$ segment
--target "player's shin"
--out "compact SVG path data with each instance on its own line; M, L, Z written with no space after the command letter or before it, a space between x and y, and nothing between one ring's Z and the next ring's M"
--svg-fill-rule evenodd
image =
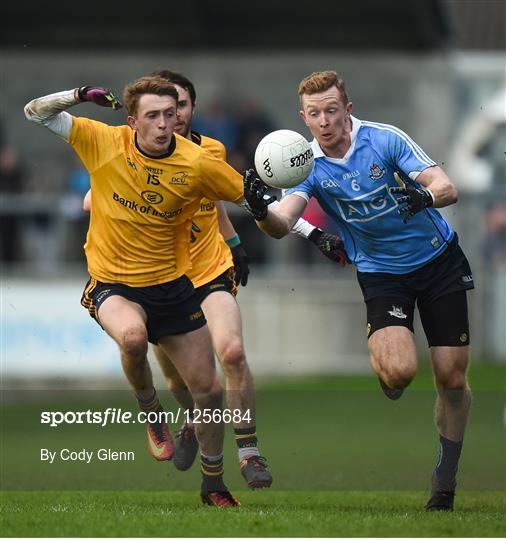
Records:
M454 490L456 485L456 476L463 443L464 433L471 401L471 393L467 383L464 388L456 389L438 389L438 397L436 402L435 419L439 434L439 455L434 473L433 482L439 489Z

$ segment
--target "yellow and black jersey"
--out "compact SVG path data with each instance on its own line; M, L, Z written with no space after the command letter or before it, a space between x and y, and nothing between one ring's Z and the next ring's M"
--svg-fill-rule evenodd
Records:
M192 268L187 274L196 288L211 281L231 267L233 263L230 249L225 242L219 228L217 208L214 201L205 198L201 200L199 209L192 219L192 227L190 249ZM191 132L191 140L212 155L226 161L226 150L223 144L217 140L200 134L196 132Z
M69 141L90 174L93 205L85 248L90 276L102 282L117 282L139 287L153 285L171 281L188 272L190 267L189 242L192 215L199 209L201 199L226 200L238 203L243 200L243 184L241 175L226 163L185 138L174 134L167 153L158 157L147 156L136 146L135 133L129 126L110 126L90 119L74 117Z

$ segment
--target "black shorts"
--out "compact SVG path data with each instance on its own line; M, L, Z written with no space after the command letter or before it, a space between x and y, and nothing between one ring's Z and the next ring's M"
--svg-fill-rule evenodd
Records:
M227 292L231 294L235 297L237 294L237 286L234 279L234 268L232 267L227 270L209 282L196 288L195 293L197 299L200 305L210 293L222 291Z
M413 332L413 322L415 302L418 306L420 316L429 346L460 346L469 344L469 326L466 291L474 288L473 278L469 262L458 244L458 239L456 233L447 248L433 260L413 272L406 274L374 273L357 272L357 276L367 307L367 334L369 338L376 330L389 326L405 326Z
M148 340L155 345L162 336L185 333L198 329L206 324L206 320L200 307L200 303L196 296L194 287L189 279L184 275L177 279L163 284L143 287L132 287L119 283L102 283L90 277L82 296L81 303L89 312L92 317L100 324L98 312L103 301L110 296L118 295L138 304L142 307L147 316L146 326L148 334Z

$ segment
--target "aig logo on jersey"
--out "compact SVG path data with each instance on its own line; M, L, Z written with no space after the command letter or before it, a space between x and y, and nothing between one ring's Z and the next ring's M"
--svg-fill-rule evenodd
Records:
M338 208L342 218L348 222L366 222L377 218L391 211L396 208L397 204L393 195L389 193L387 184L385 184L372 191L352 199L335 199Z

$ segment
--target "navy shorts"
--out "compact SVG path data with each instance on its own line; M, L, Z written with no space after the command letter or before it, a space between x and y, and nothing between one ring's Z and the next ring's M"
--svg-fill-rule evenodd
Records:
M458 238L456 234L442 253L421 268L407 274L373 273L356 272L367 308L367 336L370 337L376 330L389 326L405 326L413 332L413 323L415 302L418 306L423 327L430 346L457 346L469 344L469 327L466 291L474 288L472 273L468 260L458 244Z
M234 268L231 267L211 281L195 289L196 297L200 305L204 300L210 293L222 291L230 293L235 297L237 294L237 286L234 279Z
M117 295L125 298L140 305L146 313L147 319L146 325L149 343L157 344L160 338L164 336L185 333L198 329L206 324L206 319L200 307L200 302L197 298L194 287L189 279L184 275L177 279L163 284L141 287L132 287L119 283L102 283L90 277L82 296L81 303L89 312L92 317L100 324L98 313L101 305L106 298Z

